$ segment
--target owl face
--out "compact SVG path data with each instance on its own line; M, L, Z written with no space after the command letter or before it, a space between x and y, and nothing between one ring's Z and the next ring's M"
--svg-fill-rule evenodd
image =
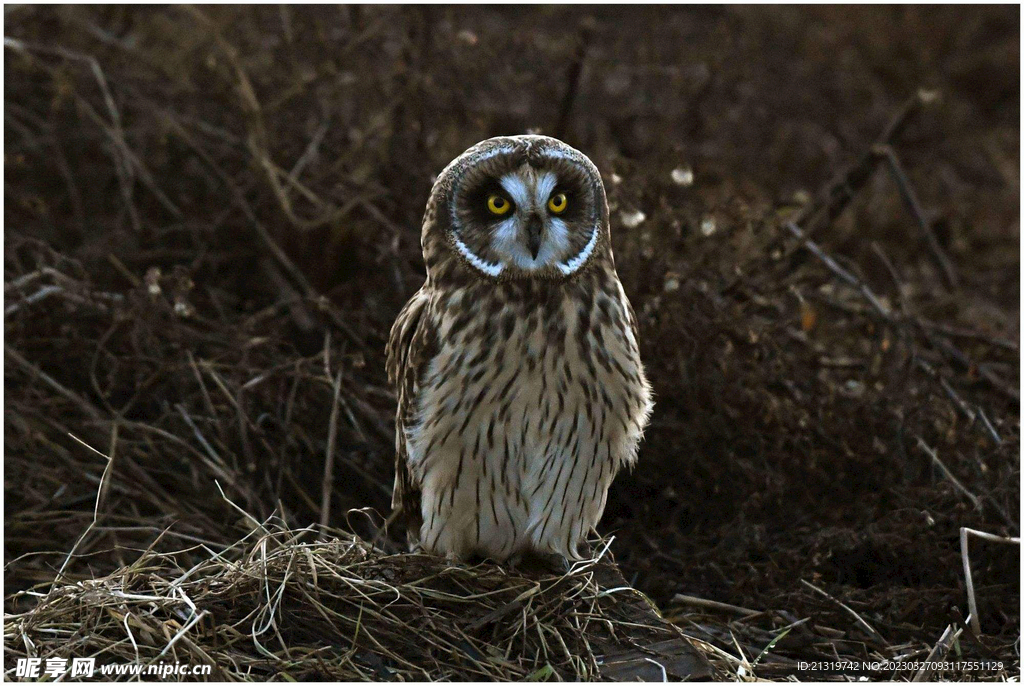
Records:
M519 136L489 139L475 146L454 161L439 178L434 191L444 193L447 207L446 242L471 269L488 277L506 279L544 278L549 279L566 279L587 265L604 241L607 213L604 189L598 171L586 156L556 139L540 136Z

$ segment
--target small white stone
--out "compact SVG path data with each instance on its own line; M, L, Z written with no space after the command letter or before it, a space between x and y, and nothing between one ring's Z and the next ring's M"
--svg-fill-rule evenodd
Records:
M154 297L160 295L162 291L162 289L159 282L162 277L162 273L160 267L152 267L147 270L145 277L145 281L148 293Z
M700 226L700 230L703 236L708 237L714 234L717 229L717 225L715 219L709 216L704 218L701 222Z
M456 38L463 43L470 46L475 46L479 40L476 34L469 30L465 29L457 32Z
M629 211L625 210L620 213L620 217L623 225L627 228L632 229L637 227L646 220L646 214L639 210Z
M694 183L694 172L688 167L678 167L671 172L671 178L673 182L680 186L689 187Z
M680 289L680 282L677 276L671 275L666 278L663 289L666 292L674 292Z
M617 185L622 182L622 177L619 175L615 173L611 173L610 178L611 183L615 185Z
M864 395L866 389L864 384L857 380L851 379L846 381L843 387L844 394L850 397L858 398Z

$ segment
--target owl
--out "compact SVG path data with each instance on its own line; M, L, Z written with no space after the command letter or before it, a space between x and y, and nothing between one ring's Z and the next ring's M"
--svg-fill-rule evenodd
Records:
M652 394L639 355L636 319L614 267L606 194L598 169L584 154L556 139L535 135L490 138L472 147L448 165L434 183L423 220L421 242L427 275L423 286L402 309L393 326L387 348L387 372L397 394L395 508L407 524L413 548L459 560L477 557L516 562L524 555L555 556L565 561L580 560L579 546L601 518L610 484L621 468L635 464L638 445L652 409Z

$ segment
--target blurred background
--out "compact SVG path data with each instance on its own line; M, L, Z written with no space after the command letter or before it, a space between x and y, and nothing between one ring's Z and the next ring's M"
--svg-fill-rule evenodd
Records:
M736 635L753 645L785 621L772 612L737 627L711 620L675 596L685 594L813 620L776 647L780 659L859 651L874 643L925 649L968 613L958 537L961 525L1019 537L1019 347L1020 39L1017 7L288 7L4 7L5 579L8 594L50 582L59 568L78 579L108 572L152 546L169 551L236 541L249 526L229 501L260 520L275 513L292 527L320 523L372 536L390 509L394 398L386 385L382 352L393 317L424 279L418 227L434 175L468 146L491 135L539 132L560 137L595 160L608 187L616 265L640 319L642 351L658 401L637 469L616 482L602 527L626 576L687 632L732 651ZM983 634L962 638L963 653L1019 662L1019 547L978 543L970 551ZM884 637L864 635L841 607L801 581L812 583L856 610ZM795 216L814 243L809 250L785 226ZM25 610L31 597L8 595L7 609Z

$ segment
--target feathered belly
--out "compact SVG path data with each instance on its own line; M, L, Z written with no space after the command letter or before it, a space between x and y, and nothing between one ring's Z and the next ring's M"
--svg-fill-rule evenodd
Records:
M587 363L563 347L521 346L513 338L500 347L506 350L527 350L512 364L506 364L507 353L482 349L443 350L433 362L428 384L421 392L419 420L408 433L409 464L421 486L422 524L419 544L429 552L463 558L474 554L502 560L528 550L578 559L577 546L601 518L608 488L621 463L631 460L649 404L643 389L630 389L624 379L599 365Z

